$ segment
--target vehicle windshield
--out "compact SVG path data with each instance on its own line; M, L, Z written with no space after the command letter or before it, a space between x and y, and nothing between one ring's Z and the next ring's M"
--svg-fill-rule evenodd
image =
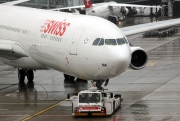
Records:
M100 94L98 93L82 93L80 94L79 95L79 103L99 103L100 101Z

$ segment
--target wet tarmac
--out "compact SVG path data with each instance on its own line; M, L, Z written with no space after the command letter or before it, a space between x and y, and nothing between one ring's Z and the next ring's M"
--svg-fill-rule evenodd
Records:
M71 114L71 102L65 100L68 93L73 93L90 88L92 85L90 82L86 83L80 81L76 81L72 83L64 79L62 73L55 71L51 70L45 71L35 71L35 84L33 89L24 84L19 85L18 83L17 70L9 66L0 63L0 121L20 121L18 120L27 121L89 121L180 121L180 32L172 36L164 38L142 38L142 34L134 35L129 38L133 46L139 46L145 49L148 52L149 58L148 66L141 70L132 70L130 69L121 75L117 77L110 80L107 90L117 94L121 94L124 99L122 103L122 107L117 110L112 116L99 118L74 118ZM137 18L138 21L142 19L146 22L152 20L147 18ZM135 21L130 24L136 24ZM134 20L126 20L128 21L132 21Z

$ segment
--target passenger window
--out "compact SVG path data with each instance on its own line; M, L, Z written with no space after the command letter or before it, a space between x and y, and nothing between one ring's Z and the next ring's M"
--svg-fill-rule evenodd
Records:
M100 40L100 38L97 38L93 43L93 45L98 45L98 44Z
M117 45L116 40L114 39L106 39L105 42L106 45Z
M121 38L117 39L117 41L118 45L122 45L126 43L124 38Z
M99 43L98 45L100 45L98 46L104 45L104 39L102 38Z

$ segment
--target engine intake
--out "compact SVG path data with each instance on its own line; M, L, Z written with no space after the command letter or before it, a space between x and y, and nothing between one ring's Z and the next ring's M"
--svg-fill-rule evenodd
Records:
M135 14L139 14L140 13L140 9L137 9L137 8L133 10L134 15Z
M148 56L146 52L144 51L145 50L139 47L131 47L131 50L132 54L130 67L137 70L144 68L147 64L148 60Z
M122 8L121 10L122 14L127 15L129 13L129 9L125 7L126 8Z

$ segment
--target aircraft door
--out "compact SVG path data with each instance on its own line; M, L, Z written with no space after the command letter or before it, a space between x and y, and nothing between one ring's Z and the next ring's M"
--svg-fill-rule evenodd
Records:
M77 55L77 48L79 40L80 40L81 36L84 31L84 29L78 29L75 33L71 41L70 48L70 55Z

